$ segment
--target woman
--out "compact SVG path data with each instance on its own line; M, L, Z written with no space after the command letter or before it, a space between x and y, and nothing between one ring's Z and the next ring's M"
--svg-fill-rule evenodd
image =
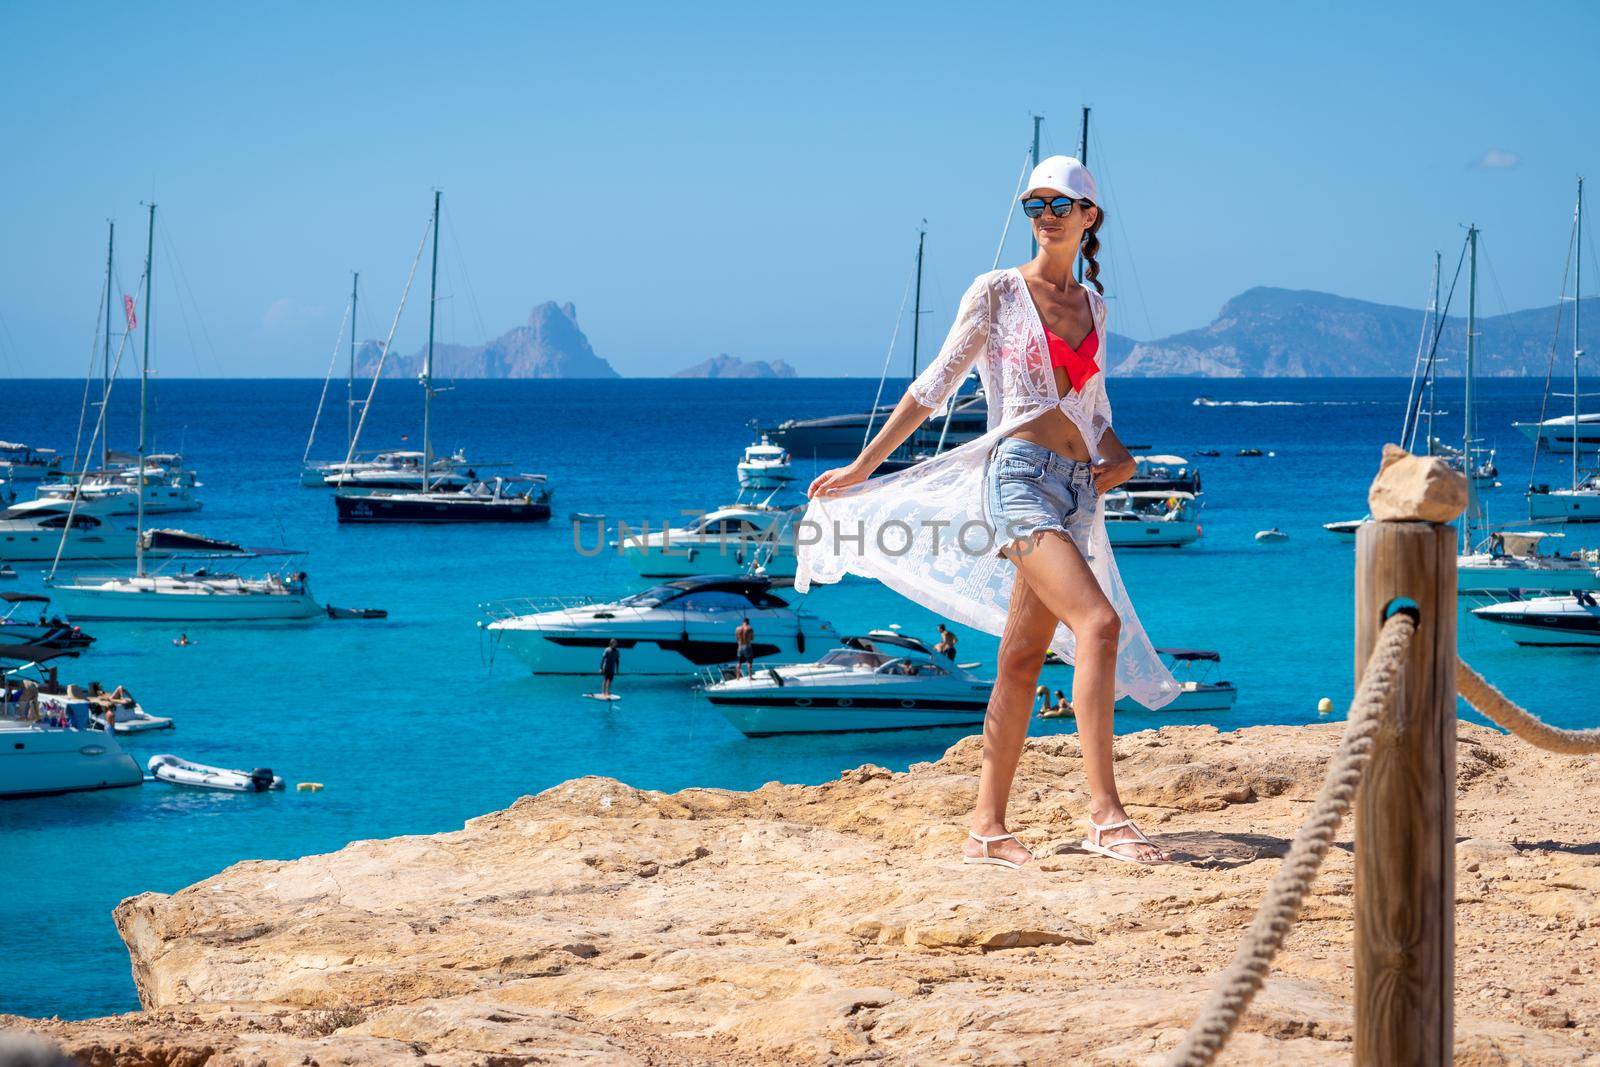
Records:
M1085 849L1122 861L1152 863L1167 859L1132 823L1117 792L1112 765L1113 700L1127 694L1154 709L1173 699L1179 688L1146 637L1121 582L1106 536L1101 497L1133 474L1135 463L1113 430L1104 384L1105 308L1096 258L1103 215L1092 174L1076 159L1055 155L1036 166L1022 201L1040 251L1030 264L979 276L963 296L956 320L937 358L916 378L885 424L852 464L819 474L808 490L810 502L797 534L796 592L806 592L812 580L837 581L847 571L874 578L950 618L1001 635L997 676L985 721L983 763L963 861L1017 868L1033 856L1007 829L1005 814L1046 649L1075 664L1072 696L1090 795ZM912 468L867 481L876 467L952 396L975 365L987 396L988 433ZM1091 290L1072 277L1081 252Z

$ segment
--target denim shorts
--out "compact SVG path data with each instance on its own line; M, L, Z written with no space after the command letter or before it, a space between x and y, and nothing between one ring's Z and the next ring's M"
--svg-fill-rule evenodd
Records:
M1090 462L1073 460L1037 443L1007 436L991 452L985 475L986 507L998 547L1041 530L1059 530L1069 537L1088 562L1090 537L1097 508L1097 492Z

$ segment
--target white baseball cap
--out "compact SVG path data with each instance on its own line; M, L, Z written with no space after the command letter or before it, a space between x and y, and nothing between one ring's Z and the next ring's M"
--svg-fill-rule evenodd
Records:
M1043 160L1032 171L1025 192L1045 188L1056 190L1074 198L1085 199L1097 204L1098 199L1095 181L1089 170L1077 158L1056 154Z

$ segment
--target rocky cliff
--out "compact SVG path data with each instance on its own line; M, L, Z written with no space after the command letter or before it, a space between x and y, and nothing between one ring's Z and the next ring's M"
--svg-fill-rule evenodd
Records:
M606 360L596 355L577 322L575 306L571 303L544 302L533 309L526 325L514 328L480 346L435 343L433 373L437 378L614 378L619 376ZM415 377L421 372L425 356L425 348L408 356L393 352L383 367L383 377ZM369 340L357 347L357 375L369 378L378 363L382 344Z
M79 1023L2 1019L5 1029L40 1031L91 1064L488 1064L1153 1064L1174 1046L1230 955L1317 788L1340 731L1334 725L1218 731L1176 726L1117 739L1118 770L1135 816L1184 862L1156 868L1115 863L1077 850L1086 800L1076 737L1031 739L1021 765L1012 823L1041 858L1022 873L958 863L963 817L972 799L981 750L975 737L905 774L864 765L821 787L770 785L749 793L697 788L668 796L593 777L572 781L444 834L365 842L293 862L246 862L173 895L145 894L123 902L114 918L128 946L144 1012ZM1600 1062L1600 847L1600 762L1542 754L1513 739L1464 725L1459 746L1457 1063L1574 1064ZM1350 1062L1352 860L1347 825L1271 978L1224 1055L1224 1063L1282 1066Z
M747 362L739 358L723 353L677 372L671 377L680 378L791 378L796 376L793 366L781 360Z
M1367 302L1314 291L1254 288L1227 302L1211 325L1154 341L1133 343L1132 350L1113 345L1113 356L1127 352L1114 366L1113 374L1136 376L1191 375L1217 377L1410 376L1422 327L1422 311ZM1544 375L1557 322L1555 306L1479 318L1478 373L1485 375ZM1453 314L1447 321L1440 345L1440 376L1460 376L1464 367L1465 319ZM1600 298L1584 301L1584 315L1600 314ZM1570 356L1571 308L1565 312L1566 352ZM1460 292L1452 309L1458 312L1464 308L1465 294Z

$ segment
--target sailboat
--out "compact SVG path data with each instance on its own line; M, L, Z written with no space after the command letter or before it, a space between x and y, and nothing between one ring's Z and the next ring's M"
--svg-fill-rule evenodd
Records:
M1577 434L1568 434L1571 470L1569 487L1552 489L1547 485L1531 485L1527 495L1530 519L1575 522L1600 521L1600 469L1583 470L1583 442ZM1572 368L1572 413L1566 426L1582 426L1580 372L1583 351L1581 345L1581 270L1583 195L1583 180L1580 176L1577 185L1577 198L1574 217L1573 243L1575 262ZM1535 435L1535 464L1544 434ZM1600 439L1591 443L1600 449ZM1547 421L1535 425L1549 425Z
M85 577L57 583L53 570L46 580L58 605L73 619L120 620L225 621L308 618L323 615L323 608L311 598L304 573L270 574L262 578L244 578L234 574L215 574L204 568L172 575L146 572L147 543L144 527L145 511L143 494L139 494L134 548L135 570L131 576ZM148 388L153 285L153 241L156 206L151 203L145 275L145 311L140 389L140 418L137 469L144 471L147 459Z
M432 377L436 314L441 191L435 190L431 225L432 259L428 339L421 381L424 395L423 448L415 470L416 490L355 490L339 479L334 499L340 524L410 523L415 524L506 523L549 520L551 513L551 491L543 474L525 474L514 477L497 476L486 480L474 479L464 486L454 486L440 477L431 441L433 388ZM356 440L352 437L350 452L353 456Z
M1461 553L1458 557L1458 594L1503 594L1524 590L1563 592L1600 589L1600 553L1578 552L1570 556L1544 555L1542 542L1561 535L1541 532L1489 531L1485 521L1475 478L1468 478L1468 503L1461 522ZM1467 239L1470 259L1465 385L1465 417L1462 456L1472 456L1475 441L1474 392L1476 337L1476 275L1478 231L1475 225L1469 226ZM1483 525L1483 540L1474 541L1474 524Z

